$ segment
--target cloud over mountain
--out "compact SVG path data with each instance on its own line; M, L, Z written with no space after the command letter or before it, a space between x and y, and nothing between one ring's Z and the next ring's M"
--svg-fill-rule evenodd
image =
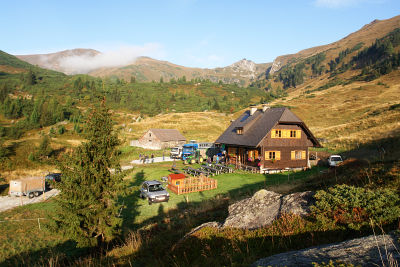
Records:
M93 55L92 53L83 53L78 55L74 55L63 57L59 59L59 66L64 69L69 70L74 70L75 73L87 73L92 70L104 67L115 67L127 65L134 62L139 56L159 56L163 54L163 49L161 45L154 43L150 43L142 46L121 46L117 48Z

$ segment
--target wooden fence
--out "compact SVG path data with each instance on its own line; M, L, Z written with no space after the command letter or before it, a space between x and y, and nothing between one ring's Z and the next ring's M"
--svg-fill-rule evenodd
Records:
M181 180L179 185L168 184L168 188L173 192L179 195L189 193L210 190L217 188L217 180L208 177L202 176L200 177L194 177L186 178L183 180Z

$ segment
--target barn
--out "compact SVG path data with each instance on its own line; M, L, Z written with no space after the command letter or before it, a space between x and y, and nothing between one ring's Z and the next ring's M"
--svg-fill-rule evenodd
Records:
M131 141L131 146L135 146L144 148L157 150L174 147L176 146L180 146L186 143L186 139L178 130L174 129L149 129L140 139Z
M226 152L227 159L231 164L250 166L258 169L259 172L264 173L276 170L305 168L309 167L309 147L321 147L321 145L311 132L304 122L286 107L271 108L267 105L263 105L262 109L253 106L242 114L239 118L231 123L231 124L216 141Z

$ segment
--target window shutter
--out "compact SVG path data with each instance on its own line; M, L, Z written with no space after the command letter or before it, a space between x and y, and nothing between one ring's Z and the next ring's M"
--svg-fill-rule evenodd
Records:
M295 160L295 151L291 151L291 160Z
M296 138L299 138L297 139L301 138L301 130L296 130Z
M275 138L275 130L273 130L275 129L271 130L271 138Z
M306 151L302 151L301 154L302 152L302 159L306 159Z
M281 159L280 156L280 151L276 151L275 154L276 160L280 160Z
M265 158L263 159L268 160L269 158L269 151L265 151Z

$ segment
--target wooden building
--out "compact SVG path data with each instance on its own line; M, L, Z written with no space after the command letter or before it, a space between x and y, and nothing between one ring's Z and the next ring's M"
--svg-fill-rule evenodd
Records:
M140 139L131 141L130 145L149 149L153 149L158 150L177 146L181 146L186 143L186 139L178 130L174 129L149 129Z
M244 165L256 167L263 173L275 170L305 168L309 166L308 158L309 154L309 147L322 147L303 121L287 108L269 108L265 104L261 110L253 107L246 111L228 127L226 131L216 140L216 144L220 144L226 152L227 158L231 163L238 165Z

